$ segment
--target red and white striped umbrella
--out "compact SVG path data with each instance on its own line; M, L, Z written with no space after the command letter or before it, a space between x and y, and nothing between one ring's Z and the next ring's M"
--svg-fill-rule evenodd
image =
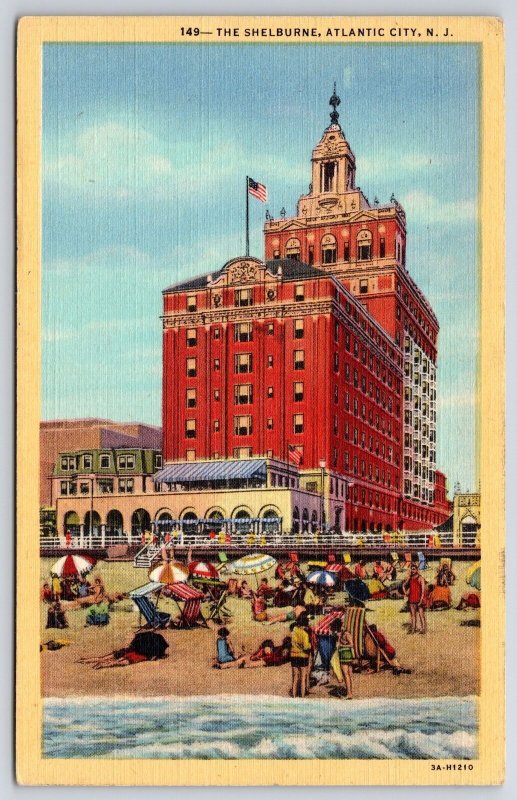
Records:
M69 554L60 558L52 567L50 573L59 577L73 577L88 574L97 562L93 557L86 555Z
M195 577L210 579L219 579L219 574L214 566L210 562L194 561L188 564L188 568L191 575Z

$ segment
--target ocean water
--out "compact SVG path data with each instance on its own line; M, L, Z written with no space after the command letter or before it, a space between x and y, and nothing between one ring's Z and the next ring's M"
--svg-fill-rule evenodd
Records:
M374 699L366 700L303 700L266 696L168 697L157 698L49 698L44 701L43 753L46 758L255 759L471 759L476 757L477 729L477 707L475 697L399 700Z

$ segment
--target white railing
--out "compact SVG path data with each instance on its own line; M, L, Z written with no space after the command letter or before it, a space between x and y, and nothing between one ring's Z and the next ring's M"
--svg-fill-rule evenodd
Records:
M215 551L226 549L249 547L258 550L272 548L284 548L310 547L316 549L336 547L340 549L353 548L379 548L389 552L407 548L418 550L454 547L452 532L432 535L428 532L411 532L384 534L380 533L361 533L355 534L330 531L318 533L293 533L234 534L230 537L219 533L214 539L202 534L185 532L170 541L170 546L199 547ZM74 537L69 548L64 537L56 537L40 536L40 547L42 552L59 549L70 549L100 550L115 546L124 545L128 546L141 545L141 536L106 536ZM462 544L457 547L476 547L478 536L474 534L464 534Z

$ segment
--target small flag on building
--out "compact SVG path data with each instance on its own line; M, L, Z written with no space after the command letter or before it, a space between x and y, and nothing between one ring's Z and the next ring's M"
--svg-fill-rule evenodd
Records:
M299 448L293 445L289 445L289 459L297 466L299 466L302 460L302 453Z
M260 201L264 203L267 201L267 190L266 186L248 177L248 190L249 194L256 198Z

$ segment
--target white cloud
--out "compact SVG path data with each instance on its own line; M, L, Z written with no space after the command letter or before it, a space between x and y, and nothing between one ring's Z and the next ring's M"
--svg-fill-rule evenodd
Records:
M438 411L464 408L475 408L478 404L478 395L475 393L465 391L448 394L439 394L437 402L438 407Z

